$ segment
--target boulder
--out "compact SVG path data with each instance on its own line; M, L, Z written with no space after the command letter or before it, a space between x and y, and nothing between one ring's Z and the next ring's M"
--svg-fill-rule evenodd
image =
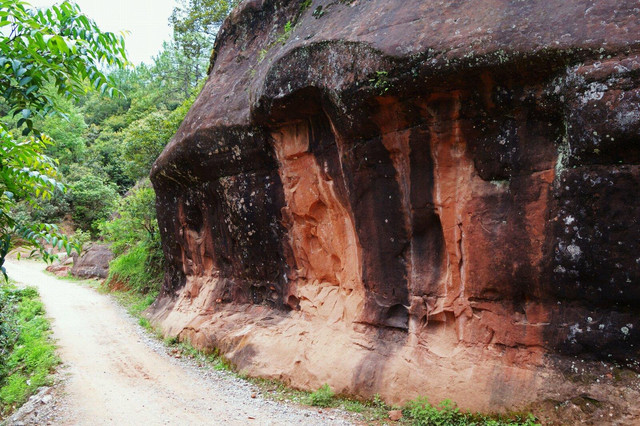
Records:
M104 279L108 277L109 263L113 258L113 254L108 246L103 244L92 244L85 248L80 256L74 253L74 262L71 271L72 275L79 278L97 278Z
M60 255L58 260L54 261L51 265L47 266L46 270L60 277L64 277L68 275L73 265L73 257L65 255Z
M327 382L335 392L370 397L376 394L395 404L423 394L435 402L449 397L465 409L506 410L577 393L578 384L565 381L562 371L574 356L587 361L614 361L634 369L640 364L640 50L637 0L543 2L384 0L329 1L253 0L241 3L223 25L215 43L208 80L177 133L154 164L151 176L157 195L157 210L167 268L162 294L152 309L153 319L167 334L187 338L199 348L216 348L247 374L278 378L300 388L315 389Z

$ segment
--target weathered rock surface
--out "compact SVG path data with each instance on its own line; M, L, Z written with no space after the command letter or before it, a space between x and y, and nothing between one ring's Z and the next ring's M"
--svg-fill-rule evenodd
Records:
M108 278L109 263L113 258L113 254L108 246L103 244L92 244L83 250L82 254L79 256L74 253L74 263L71 269L71 275L80 278Z
M433 401L450 397L466 408L499 410L576 392L558 373L569 355L638 367L640 336L640 25L638 1L622 0L544 2L384 0L315 1L305 10L300 1L245 0L226 21L216 41L209 79L179 130L155 164L152 172L167 268L164 289L151 314L167 333L189 339L199 347L216 347L247 373L278 378L300 387L315 388L328 382L336 392L369 396L378 393L394 403L425 394Z

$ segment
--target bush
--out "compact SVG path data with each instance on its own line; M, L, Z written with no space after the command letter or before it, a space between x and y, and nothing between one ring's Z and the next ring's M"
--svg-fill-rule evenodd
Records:
M85 174L71 186L70 198L72 206L72 216L74 221L81 229L89 231L97 235L99 223L105 220L109 217L115 206L118 198L117 190L115 185L105 183L104 179L98 176L91 174Z
M137 184L121 202L114 218L100 226L104 239L112 243L112 250L116 256L110 265L110 270L107 285L114 287L118 285L143 294L159 291L163 276L163 256L157 222L155 206L155 194L148 179Z
M153 242L159 239L155 205L155 192L147 178L136 185L119 203L116 213L112 219L101 224L100 228L102 236L112 244L111 248L116 256L122 254L142 241Z
M314 406L323 407L329 407L333 401L334 393L331 389L328 384L324 384L324 385L314 392L309 395L309 401L310 405Z
M19 335L19 331L17 325L16 304L18 295L10 290L6 285L0 288L0 359L5 360L7 359L17 340ZM2 383L6 367L3 361L0 365L0 383Z

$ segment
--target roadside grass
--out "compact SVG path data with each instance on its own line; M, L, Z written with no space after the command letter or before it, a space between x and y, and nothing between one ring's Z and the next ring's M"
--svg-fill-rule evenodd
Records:
M314 392L303 391L292 388L281 381L248 377L240 372L239 376L255 385L265 397L277 401L290 401L301 404L323 408L335 408L360 415L363 421L371 425L390 424L389 412L395 410L402 411L402 418L396 422L400 424L423 426L533 426L538 424L535 417L529 413L486 414L465 412L460 410L449 400L445 400L436 406L431 405L426 398L419 398L412 400L401 406L395 406L387 404L377 394L370 400L360 400L342 395L335 395L326 383Z
M61 362L55 353L55 346L51 338L50 324L45 315L44 307L35 288L31 287L20 289L9 283L0 285L0 360L0 418L7 416L24 403L39 387L52 384L52 374L54 367Z
M251 377L244 371L238 371L236 367L217 351L205 352L197 349L187 340L180 340L174 336L166 337L143 316L143 312L152 304L157 296L157 292L142 294L135 290L117 289L110 288L107 284L94 280L75 280L82 285L88 285L103 293L109 293L136 319L140 325L154 335L167 346L170 354L175 357L193 359L199 366L207 366L218 371L225 371L251 383L258 389L262 396L274 401L294 403L321 408L335 408L359 415L365 423L374 425L389 424L389 411L398 410L402 412L402 418L396 423L401 424L421 426L532 426L538 424L535 417L529 413L485 414L460 411L451 400L445 400L436 405L430 404L426 398L418 398L408 402L402 406L387 405L377 394L371 400L361 400L343 395L336 395L326 383L314 392L296 389L282 381L269 379Z

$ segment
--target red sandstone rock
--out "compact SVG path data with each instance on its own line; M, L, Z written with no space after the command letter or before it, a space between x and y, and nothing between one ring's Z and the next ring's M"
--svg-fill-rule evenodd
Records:
M326 382L338 393L354 393L368 398L377 393L394 403L425 394L432 402L451 397L462 409L508 409L577 390L557 372L566 354L638 365L640 342L640 165L640 24L635 0L542 2L383 0L343 2L316 0L304 11L297 1L247 0L226 20L216 42L209 79L175 136L155 164L152 172L167 268L162 296L154 306L154 321L169 334L188 338L196 347L217 348L239 368L251 374L283 379L297 387L315 389ZM282 36L287 21L294 29Z
M92 244L82 252L80 256L74 253L74 263L70 273L74 276L81 278L106 278L108 275L109 262L113 259L113 254L108 246L100 244Z
M56 276L63 277L67 276L70 270L71 270L71 266L58 263L56 263L51 265L47 266L46 270L56 275Z
M67 276L73 265L73 258L66 255L61 255L58 260L54 261L51 265L47 266L46 270L53 273L57 276L63 277Z

